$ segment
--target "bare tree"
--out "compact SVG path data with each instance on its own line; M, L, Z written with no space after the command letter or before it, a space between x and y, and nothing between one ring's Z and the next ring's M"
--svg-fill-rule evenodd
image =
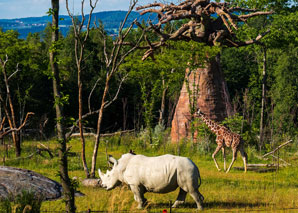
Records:
M15 115L14 106L10 89L9 81L13 75L14 76L17 72L19 72L18 64L17 63L16 70L17 71L13 72L10 76L7 75L6 66L9 60L8 55L6 55L6 59L4 60L0 59L0 62L4 79L5 86L6 90L6 98L8 101L8 107L6 106L6 102L4 98L0 93L0 103L2 104L7 119L10 127L10 131L5 132L5 135L9 133L12 133L12 137L14 144L16 157L19 157L21 154L21 146L20 131L23 127L26 123L26 122L23 123L24 125L19 125L21 126L17 127L16 117ZM27 115L25 121L27 121L29 115L33 115L34 113L29 112L31 113L27 113ZM20 117L20 122L22 122L22 120ZM3 134L2 137L4 136Z
M102 29L99 29L104 39L104 52L106 68L105 72L106 72L105 84L103 94L101 98L101 103L98 111L98 115L96 137L93 152L91 170L91 177L95 176L96 163L98 148L100 140L101 126L103 115L104 109L108 107L117 97L119 93L122 83L124 79L122 79L120 83L117 91L115 95L111 100L107 100L108 98L109 89L110 85L110 81L115 74L118 70L120 65L124 62L125 58L136 49L139 45L143 37L144 31L140 37L136 41L134 45L127 50L123 51L123 46L134 24L138 24L135 20L128 28L124 30L124 27L127 21L127 19L137 2L137 0L133 0L125 17L119 28L118 37L114 41L113 46L109 54L107 48L107 39L106 35Z
M82 29L85 23L84 6L85 0L81 0L81 18L82 16L81 22L76 21L73 14L70 12L69 7L68 0L66 0L66 6L68 13L71 18L72 22L74 35L75 39L75 55L77 70L78 97L79 111L79 115L78 122L79 126L80 136L82 147L81 156L84 170L87 178L90 176L89 173L88 167L86 162L85 149L85 140L84 136L82 120L83 113L82 88L83 90L82 74L83 70L82 68L82 64L84 60L84 53L85 45L89 35L90 29L90 25L93 11L95 8L98 1L99 0L95 0L94 4L93 1L89 0L89 3L91 8L88 19L85 34L83 37L81 34Z
M57 62L57 44L59 37L59 30L58 26L59 18L59 0L51 0L52 10L51 8L52 20L51 50L49 54L50 56L50 63L52 71L53 79L53 92L55 103L56 116L57 124L57 129L58 139L60 144L59 155L60 160L59 164L60 166L59 170L61 185L62 183L64 197L66 204L66 211L71 213L75 212L75 204L74 189L71 183L68 173L67 149L66 144L67 141L65 133L64 115L63 110L63 105L61 102L62 95L61 93L59 72L59 68Z
M26 115L26 116L22 124L17 128L12 129L10 128L6 130L5 128L4 130L4 125L6 118L6 117L3 118L0 125L0 139L1 139L5 136L11 133L12 132L17 132L21 130L26 124L29 117L30 116L35 114L32 112L28 112ZM0 100L2 99L0 95Z
M148 50L144 53L143 60L154 55L154 51L158 48L165 45L168 40L179 41L177 40L188 41L193 41L205 44L209 46L218 46L237 47L244 46L259 42L269 31L260 34L254 38L244 41L237 39L236 33L239 25L247 22L249 18L264 15L268 15L274 13L271 11L258 11L254 9L244 8L234 6L234 4L225 2L215 2L208 0L186 0L178 4L166 4L157 2L143 6L137 7L137 10L141 10L141 14L152 13L157 14L158 19L158 23L154 24L150 22L148 28L161 38L156 42L147 41L148 45L144 46ZM198 68L198 72L194 72L192 75L196 73L200 75L199 88L200 94L197 102L198 106L208 117L218 121L222 120L229 114L228 111L229 102L223 74L220 68L218 57L211 58L206 54L204 68ZM172 139L175 132L184 138L186 136L180 133L187 132L186 130L176 131L178 125L175 118L179 113L179 122L184 122L187 127L188 121L184 115L190 115L188 108L183 103L187 98L181 93L176 109L172 125ZM175 30L171 32L166 32L163 28L164 25L175 20L187 20L187 23L183 24Z

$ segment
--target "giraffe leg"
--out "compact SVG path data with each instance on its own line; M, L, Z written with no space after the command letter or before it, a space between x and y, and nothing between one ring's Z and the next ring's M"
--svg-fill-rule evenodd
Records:
M246 174L247 170L247 154L244 150L243 146L241 146L240 149L240 153L242 157L244 165L244 171Z
M222 147L222 151L224 163L224 171L226 171L226 158L225 151L225 147Z
M222 146L217 146L217 147L213 154L212 153L212 157L215 163L216 167L218 170L219 172L221 169L219 167L217 162L215 158L216 154L220 151L221 147Z
M229 166L228 170L225 172L228 173L229 172L232 166L236 159L237 155L237 151L238 151L236 147L234 150L233 148L233 156L232 161Z

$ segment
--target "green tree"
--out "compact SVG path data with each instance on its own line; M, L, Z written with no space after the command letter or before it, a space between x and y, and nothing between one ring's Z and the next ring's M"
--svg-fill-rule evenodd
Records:
M63 189L64 198L66 203L66 211L71 213L75 212L75 204L74 189L68 174L68 168L67 151L66 144L67 142L65 132L65 119L63 111L63 100L64 98L62 92L61 94L61 89L58 62L57 53L59 46L59 30L58 25L59 19L59 0L52 0L52 7L49 12L52 17L52 29L51 46L49 51L50 59L50 63L52 72L53 88L53 92L55 103L58 139L60 144L59 154L60 162L60 166L59 171L60 179Z
M274 107L273 113L275 134L280 135L284 135L286 134L293 135L297 134L298 105L298 53L298 46L289 45L287 52L281 53L274 68L273 74L275 79L275 81L272 87L272 95L271 97Z

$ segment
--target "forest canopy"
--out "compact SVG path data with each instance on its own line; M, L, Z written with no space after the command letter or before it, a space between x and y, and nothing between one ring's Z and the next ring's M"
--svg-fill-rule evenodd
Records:
M184 79L186 67L190 65L190 59L200 58L202 52L211 52L220 53L222 67L232 102L233 116L228 118L226 122L232 126L247 139L250 144L256 145L258 140L261 111L262 87L263 77L263 51L265 45L267 56L266 86L265 109L264 120L265 144L269 144L281 137L285 137L297 135L298 115L298 54L298 32L297 28L298 18L297 1L243 1L233 1L233 3L244 7L248 6L254 8L269 9L275 12L268 17L256 17L249 20L247 25L240 26L238 37L255 37L265 28L271 30L262 40L262 45L256 44L250 46L238 48L209 47L191 42L169 42L155 53L155 60L148 58L146 62L141 60L145 50L139 48L126 58L111 81L109 98L113 99L113 94L119 92L117 99L104 112L102 133L133 129L137 131L161 125L165 128L170 128L174 111ZM55 134L55 115L53 105L51 77L48 54L50 47L51 29L49 25L42 33L29 33L26 39L20 39L18 32L10 30L4 32L0 29L0 57L3 62L7 56L8 60L5 68L9 79L10 90L16 113L16 122L20 125L25 118L27 111L36 113L28 123L26 129L30 136L46 138L51 137ZM99 31L104 27L99 23L97 28L91 28L88 39L85 43L82 79L84 83L83 92L83 111L86 113L95 109L99 105L103 91L106 65L105 61L104 40ZM73 46L75 37L72 28L65 37L60 34L58 46L58 58L65 111L69 128L78 117L76 64ZM96 117L92 115L84 120L86 131L93 131L96 127ZM143 30L134 28L128 35L129 42L134 43ZM3 72L1 72L0 95L6 100L6 89L3 80ZM105 40L108 54L114 42L113 38L108 36ZM0 121L5 117L4 107L8 101L2 101L0 109ZM173 21L166 26L170 30L184 23ZM164 115L160 117L161 106L163 98L165 106ZM155 34L147 34L150 39L157 39ZM118 92L120 81L122 85ZM239 128L237 122L242 123ZM129 47L124 47L124 51Z

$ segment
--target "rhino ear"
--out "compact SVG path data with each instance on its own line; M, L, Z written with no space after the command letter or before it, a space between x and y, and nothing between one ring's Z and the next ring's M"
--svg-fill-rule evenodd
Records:
M109 162L114 165L112 166L115 167L118 163L118 162L113 156L109 156Z

